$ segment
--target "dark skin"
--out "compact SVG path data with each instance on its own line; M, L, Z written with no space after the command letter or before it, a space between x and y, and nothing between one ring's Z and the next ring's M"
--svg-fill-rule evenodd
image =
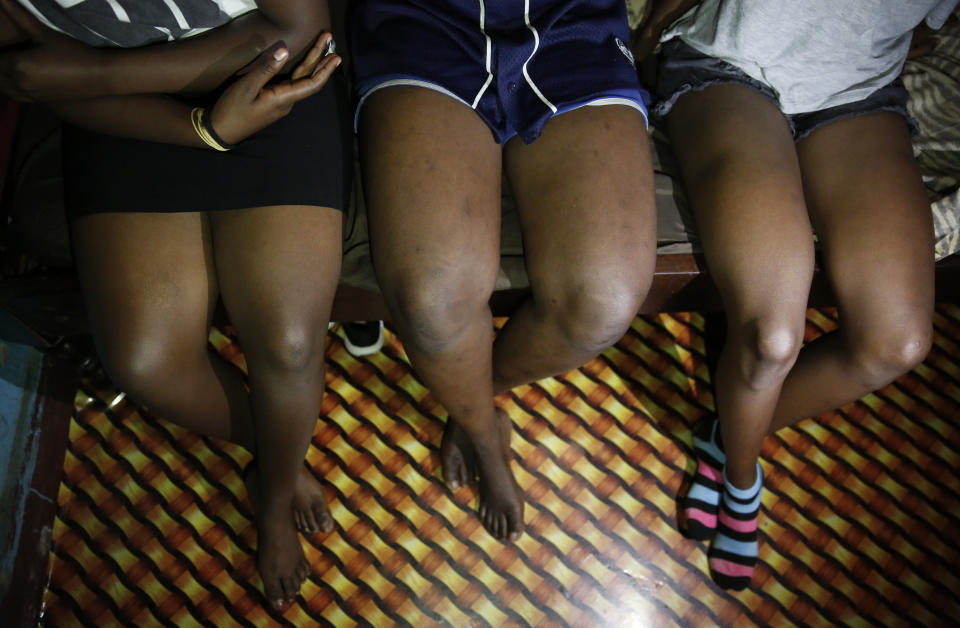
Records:
M836 408L886 384L913 367L925 356L931 343L933 306L933 232L928 202L913 156L906 124L899 114L883 112L832 122L794 144L785 117L771 100L744 85L718 85L682 95L667 117L667 125L689 194L711 273L722 296L728 316L728 335L716 372L717 409L726 456L726 476L737 488L751 487L756 479L755 463L766 435L797 421ZM842 326L801 349L806 306L814 262L811 228L820 235L824 266L838 300ZM694 3L668 2L678 15ZM642 38L657 41L663 23Z
M0 86L7 93L18 92L22 99L44 102L57 100L140 94L206 93L217 87L241 68L253 61L274 42L283 41L291 54L288 72L311 46L319 32L331 30L327 2L311 0L257 0L258 9L238 18L223 26L187 39L127 49L94 48L47 30L50 36L37 40L28 35L25 39L33 45L0 54ZM12 14L17 10L25 12L15 0L1 0L0 7Z
M117 384L153 412L197 432L238 443L256 455L257 467L246 480L258 523L258 566L269 602L276 608L294 599L310 571L296 535L333 529L324 491L302 463L319 412L324 385L323 352L326 324L339 275L341 214L332 208L278 206L209 213L102 213L83 216L72 224L75 255L101 360ZM286 114L294 103L319 91L341 60L335 55L325 55L330 34L319 36L286 80L273 80L291 57L289 46L280 44L260 53L259 40L276 35L274 30L255 31L254 25L272 23L267 17L302 7L300 3L264 2L260 16L250 15L239 28L215 29L201 43L179 42L135 50L96 51L97 55L117 54L116 68L125 68L128 52L134 61L173 67L152 84L143 70L139 86L147 92L116 96L104 91L83 91L84 100L60 100L44 103L72 122L105 133L214 150L200 140L189 121L190 108L171 98L149 91L171 86L174 76L185 85L197 85L198 77L218 83L254 58L246 74L232 83L212 107L212 123L225 142L236 143ZM222 299L241 337L248 360L250 393L235 370L210 354L205 340L216 300ZM5 3L1 14L31 46L12 54L36 53L45 62L80 45L47 30L18 6ZM302 22L312 25L327 19L324 3L312 3ZM68 83L31 92L32 97L70 94ZM2 83L9 95L23 98L22 86ZM235 56L239 42L249 44L241 59ZM286 32L286 41L299 42L298 32ZM222 58L237 65L224 74ZM213 64L191 55L208 54Z
M361 110L360 129L362 166L377 276L410 359L420 375L450 414L441 447L442 475L451 490L461 487L476 473L479 478L479 515L487 531L500 540L515 540L523 531L523 501L510 467L510 419L494 405L494 394L579 366L621 337L638 311L652 276L655 252L652 172L644 122L640 113L624 106L584 107L552 118L539 138L528 146L516 137L499 146L482 120L470 108L428 89L403 86L380 90L372 95ZM520 211L531 297L518 307L494 342L488 304L499 266L500 181L502 169L506 171Z

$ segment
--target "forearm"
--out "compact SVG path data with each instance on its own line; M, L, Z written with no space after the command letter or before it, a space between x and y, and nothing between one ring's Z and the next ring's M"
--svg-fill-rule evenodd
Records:
M159 93L208 92L221 84L239 69L253 60L266 48L278 41L284 41L291 54L291 62L295 62L321 31L331 28L327 0L260 0L258 10L240 17L223 26L194 37L137 48L101 50L100 55L101 62L93 73L99 95Z
M646 19L640 27L647 28L659 34L673 22L689 10L693 6L700 3L701 0L650 0L651 8Z
M191 107L169 97L160 95L134 95L49 103L45 106L63 120L77 126L105 134L142 140L204 148L209 148L194 131L190 116Z
M640 67L641 78L649 84L653 80L655 73L655 65L651 64L650 60L662 33L670 24L699 2L699 0L651 0L645 7L645 17L637 29L632 35L632 46L635 58Z

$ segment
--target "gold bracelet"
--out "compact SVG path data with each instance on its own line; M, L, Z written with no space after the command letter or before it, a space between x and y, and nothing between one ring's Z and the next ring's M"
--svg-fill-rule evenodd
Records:
M196 107L191 110L191 122L195 131L202 141L212 148L216 150L224 152L230 150L215 139L208 131L204 123L205 108L201 107Z

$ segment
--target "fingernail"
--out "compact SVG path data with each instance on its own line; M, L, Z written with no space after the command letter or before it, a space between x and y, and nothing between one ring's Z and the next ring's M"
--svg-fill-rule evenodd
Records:
M340 58L328 59L325 57L320 60L320 61L313 71L311 75L312 79L317 77L330 63L333 63L335 69L340 63Z
M260 60L268 55L272 55L278 61L282 61L288 54L285 49L286 47L283 40L276 42L269 47L263 50L255 59L245 66L238 70L235 74L237 77L245 75L255 68ZM279 52L283 51L282 57L276 57Z
M273 58L278 62L284 61L287 57L289 53L285 47L281 47L273 52Z
M331 36L330 42L329 40L324 56L332 54L336 52L336 46L335 42Z

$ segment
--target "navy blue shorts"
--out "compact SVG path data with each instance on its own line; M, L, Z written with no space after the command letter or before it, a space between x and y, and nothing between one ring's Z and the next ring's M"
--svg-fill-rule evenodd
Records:
M735 66L722 60L704 54L684 43L679 37L664 43L660 56L656 89L657 100L652 113L657 119L665 117L676 102L684 94L691 91L700 91L712 85L725 84L737 84L752 88L766 96L780 106L778 97L774 90L766 84L751 77ZM837 121L862 115L884 111L898 113L904 118L912 134L916 133L917 125L907 110L908 92L899 78L877 90L864 99L807 113L785 114L795 141L800 141L822 126Z
M355 2L349 28L352 63L358 100L355 122L366 97L379 89L396 85L415 85L441 92L474 109L490 128L501 144L518 134L528 144L538 137L550 117L586 105L622 104L638 109L646 118L650 95L640 87L632 55L624 43L630 39L624 0L360 0Z

